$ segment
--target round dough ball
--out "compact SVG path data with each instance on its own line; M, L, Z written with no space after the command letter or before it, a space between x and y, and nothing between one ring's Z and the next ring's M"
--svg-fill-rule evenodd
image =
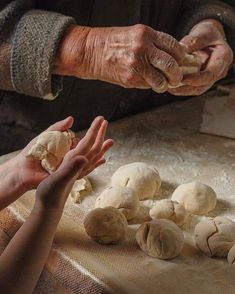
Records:
M115 186L113 187L109 187L104 190L96 200L95 207L99 208L97 207L103 208L109 206L115 207L116 208L122 212L125 216L127 220L129 220L135 217L139 208L139 201L138 197L136 193L133 189L127 187Z
M113 175L111 180L112 186L120 185L120 186L132 188L134 190L135 190L140 200L148 199L149 198L153 198L154 196L159 190L161 184L161 180L158 172L156 168L152 166L146 164L142 162L136 162L121 166Z
M182 231L176 224L169 220L163 219L155 220L145 223L141 225L136 234L136 240L142 250L148 255L152 257L156 257L160 259L170 259L175 257L179 255L183 248L184 242L184 237Z
M235 223L227 218L221 217L217 217L213 219L208 219L200 222L196 225L195 230L195 240L196 244L200 250L210 257L216 256L219 257L225 257L228 253L231 248L235 243Z
M235 263L235 245L233 245L229 251L228 254L227 258L228 262L228 263L233 264Z
M99 243L104 244L114 244L120 241L124 240L127 232L127 221L124 215L117 209L113 207L108 207L104 208L97 208L91 211L86 217L84 221L84 226L87 233L93 240Z
M178 226L182 226L185 222L186 217L187 213L185 209L182 205L175 201L173 201L169 199L165 199L158 201L155 206L151 208L149 213L151 218L154 219L168 219L172 221L178 225Z
M215 191L210 187L209 186L199 182L193 182L189 183L183 184L176 188L172 195L172 200L176 201L182 205L183 205L185 209L189 212L193 214L199 215L203 215L206 214L215 208L216 204L216 199L217 197Z

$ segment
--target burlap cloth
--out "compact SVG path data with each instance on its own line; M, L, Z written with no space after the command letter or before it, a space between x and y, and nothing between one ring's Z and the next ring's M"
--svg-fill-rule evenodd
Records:
M214 212L209 216L226 215L235 221L235 142L229 139L200 134L199 129L204 98L198 98L178 103L111 124L109 133L116 141L116 145L107 157L107 164L93 172L90 177L94 190L80 205L74 205L69 198L57 231L53 247L37 287L34 293L136 293L205 294L224 294L235 293L235 266L229 265L225 259L211 259L202 254L195 246L192 233L195 225L199 218L191 217L184 228L185 244L183 251L179 257L169 261L158 260L147 256L138 248L134 238L138 220L145 217L146 209L142 207L140 215L130 225L127 239L119 245L107 246L100 245L89 239L85 232L82 224L86 213L94 207L94 201L97 196L109 182L112 173L122 164L137 161L143 161L156 165L163 181L162 187L157 199L171 196L172 190L180 183L195 180L200 180L212 186L218 194L218 203ZM2 249L14 234L30 212L34 201L34 192L30 191L0 214L0 246ZM145 206L151 205L153 201L146 201Z

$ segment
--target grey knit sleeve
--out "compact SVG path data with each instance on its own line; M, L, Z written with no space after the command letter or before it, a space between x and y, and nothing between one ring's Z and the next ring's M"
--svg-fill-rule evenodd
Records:
M10 65L11 75L11 80L15 91L28 95L42 98L50 100L54 99L62 88L62 77L52 75L52 65L60 39L69 25L75 22L73 18L64 16L60 14L56 13L39 10L30 10L22 16L17 24L12 42L11 59Z
M217 1L209 0L205 1L201 0L196 0L192 1L183 1L186 3L184 8L182 14L178 28L178 40L185 36L189 32L192 27L201 21L210 18L215 19L221 22L224 26L227 39L234 52L235 52L235 8L225 2L227 1Z

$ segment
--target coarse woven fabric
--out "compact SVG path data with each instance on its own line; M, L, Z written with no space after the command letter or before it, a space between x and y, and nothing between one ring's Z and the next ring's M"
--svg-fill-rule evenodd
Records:
M200 97L171 105L110 124L109 134L116 142L115 146L109 151L106 164L93 172L89 177L94 191L85 197L80 205L73 203L71 199L67 201L62 218L59 224L51 253L47 261L46 270L70 293L106 293L106 286L110 288L116 293L155 294L235 294L235 266L231 265L224 259L215 259L206 257L195 245L193 233L195 224L205 217L193 216L183 228L185 236L185 245L180 255L174 259L165 261L149 257L140 250L135 240L135 232L141 222L141 215L128 226L128 235L125 241L113 246L104 246L95 242L88 237L83 227L83 221L87 212L94 208L96 198L108 184L113 173L120 166L131 162L142 161L156 166L160 173L162 181L162 186L159 194L154 201L147 200L148 205L153 205L157 199L170 198L174 189L180 184L194 180L202 181L214 188L218 196L216 208L209 216L214 217L220 215L235 220L234 192L235 188L234 142L229 139L206 135L200 133L201 116L205 101ZM33 191L27 193L10 206L9 210L11 214L7 223L0 219L0 228L11 237L17 229L19 223L26 219L33 207L35 198ZM143 210L147 215L149 210Z

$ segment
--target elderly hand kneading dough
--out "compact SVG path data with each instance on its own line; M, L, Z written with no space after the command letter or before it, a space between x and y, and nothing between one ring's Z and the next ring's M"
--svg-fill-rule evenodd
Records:
M233 2L229 0L207 1L194 0L182 1L163 0L153 1L111 1L101 0L16 1L6 0L0 8L0 96L3 100L4 111L0 112L0 122L5 125L0 130L0 135L5 139L0 146L0 154L7 153L22 148L30 138L34 137L52 122L70 114L75 117L76 126L79 120L79 129L85 129L96 115L104 115L109 121L167 103L177 99L171 95L198 95L204 93L217 81L226 76L233 61L233 56L235 33L235 15ZM44 98L38 100L31 97ZM77 132L78 126L72 130ZM21 140L16 140L16 134ZM49 104L46 100L52 100Z

